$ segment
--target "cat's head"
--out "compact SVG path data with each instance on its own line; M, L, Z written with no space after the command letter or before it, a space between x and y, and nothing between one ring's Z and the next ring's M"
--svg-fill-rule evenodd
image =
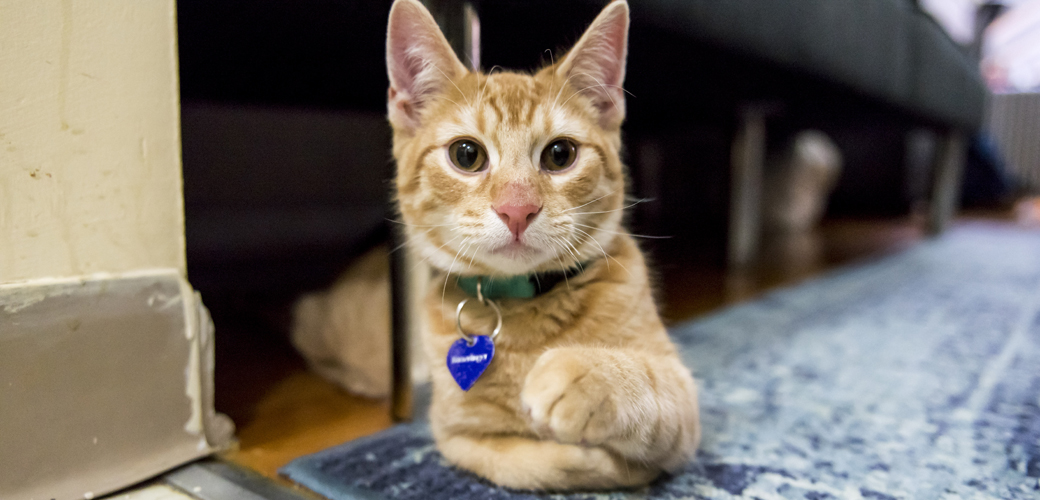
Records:
M393 152L397 163L397 200L409 242L429 263L448 272L465 275L515 275L571 268L582 262L604 258L621 227L625 172L619 156L620 128L625 112L623 84L629 19L627 2L620 0L608 4L568 54L533 75L493 70L488 74L469 70L459 61L428 11L417 0L397 0L391 10L387 37L388 113L394 132Z

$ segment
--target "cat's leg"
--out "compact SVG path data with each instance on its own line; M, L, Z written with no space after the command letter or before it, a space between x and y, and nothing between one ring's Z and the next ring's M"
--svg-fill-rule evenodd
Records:
M541 355L527 376L521 395L521 402L528 411L535 433L564 444L599 446L615 451L629 461L652 464L669 471L679 468L693 456L699 443L700 433L696 388L690 373L674 355L658 355L630 349L568 347L552 349Z
M451 462L503 486L518 489L548 490L603 489L641 485L648 483L661 473L661 468L629 462L617 454L600 447L581 446L514 436L479 436L457 435L438 440L440 451Z

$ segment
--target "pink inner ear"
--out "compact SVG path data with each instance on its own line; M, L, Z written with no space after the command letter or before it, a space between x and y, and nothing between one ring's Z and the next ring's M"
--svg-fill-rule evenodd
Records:
M465 73L466 69L457 58L430 14L417 0L397 0L391 9L388 29L387 50L387 65L390 88L388 95L389 117L394 124L405 129L414 129L418 124L418 112L433 93L443 89L450 79Z
M424 27L417 17L422 15L407 5L402 5L400 9L394 11L389 31L388 54L388 65L391 86L408 98L417 96L416 79L423 69L423 62L421 57L417 52L424 39L422 32Z
M623 83L627 44L627 31L628 25L626 17L622 12L608 19L602 27L603 31L599 34L598 41L605 53L599 62L604 84L611 85L619 85Z
M621 86L624 80L627 49L628 11L626 3L620 2L608 5L590 27L569 56L568 71L572 84L589 96L600 113L601 125L607 128L615 126L624 118L624 94Z

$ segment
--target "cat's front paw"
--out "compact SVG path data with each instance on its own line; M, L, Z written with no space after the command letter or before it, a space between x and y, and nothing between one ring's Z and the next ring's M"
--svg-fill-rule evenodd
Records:
M538 360L527 376L520 396L523 407L527 412L533 429L539 436L570 444L600 445L619 433L617 378L604 359L589 355L588 349L558 348L545 352Z

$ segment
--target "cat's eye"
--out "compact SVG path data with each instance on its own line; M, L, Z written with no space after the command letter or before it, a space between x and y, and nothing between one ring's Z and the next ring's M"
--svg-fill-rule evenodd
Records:
M483 147L475 141L470 139L461 139L452 143L448 149L448 156L453 165L464 172L478 172L484 170L487 166L487 155Z
M574 163L577 156L577 147L571 140L565 139L559 139L548 145L542 152L541 161L542 168L550 172L556 172L564 170L568 168Z

